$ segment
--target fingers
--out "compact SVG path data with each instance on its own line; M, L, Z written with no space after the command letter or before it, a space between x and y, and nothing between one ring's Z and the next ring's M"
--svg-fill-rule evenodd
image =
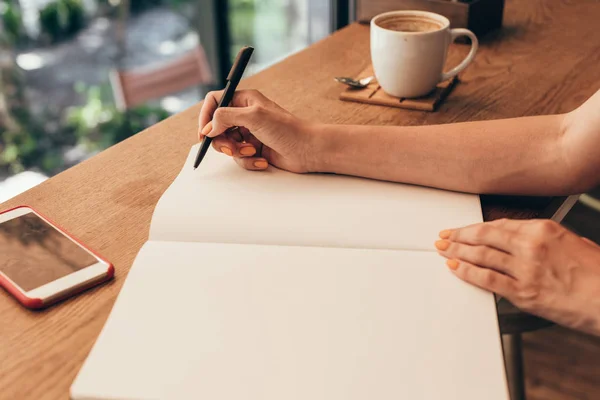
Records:
M244 140L240 133L236 130L223 134L213 139L212 143L212 147L216 150L229 156L238 157L251 157L257 155L257 147L251 143L244 142Z
M266 159L261 157L246 157L242 158L236 157L234 159L238 165L245 169L250 170L259 171L266 170L269 165Z
M514 252L515 248L515 238L517 235L516 227L519 225L519 221L503 220L499 220L496 222L480 223L461 228L451 230L447 230L440 232L440 238L455 242L478 246L489 246L508 253Z
M205 135L213 138L223 133L228 129L232 127L238 127L243 126L249 130L253 130L255 118L252 109L248 107L241 108L231 107L227 107L223 108L220 108L215 111L213 115L212 125L212 129Z
M223 94L223 90L219 91L212 91L207 94L198 117L199 133L203 131L206 126L213 118L214 113L218 108L219 103ZM235 92L232 100L229 105L229 107L238 107L238 108L251 106L251 105L264 102L267 99L261 93L255 90L239 90ZM205 136L208 133L204 133Z
M590 239L586 237L581 237L586 243L591 245L596 248L600 248L600 245Z
M504 218L482 223L478 223L466 226L461 229L479 226L484 225L488 225L503 229L507 231L514 232L519 232L528 221L529 220L514 220ZM458 229L448 229L440 232L440 237L443 239L448 239L451 234Z
M527 220L516 220L504 218L499 219L488 222L486 222L486 224L505 229L511 231L519 231Z
M232 156L238 165L247 170L259 171L267 169L269 165L267 160L262 157L254 157L250 155L250 150L255 153L254 147L251 145L244 146L240 149L233 151L230 149L235 145L233 141L226 139L220 139L221 148L216 149L225 155ZM244 150L249 150L248 155L244 155ZM216 138L213 142L213 146L219 146L215 144Z
M244 127L240 127L240 132L242 133L244 141L252 145L257 149L257 153L261 155L263 148L263 143L260 141L251 133Z
M451 260L461 260L484 268L488 268L514 277L513 257L506 253L490 247L486 246L475 245L475 246L462 243L454 242L447 240L438 240L435 244L439 254Z
M222 95L222 91L212 91L214 92L209 92L206 96L200 112L198 117L199 133L203 131L205 127L212 119L214 113L218 106L218 102Z
M198 140L201 141L202 141L207 134L212 130L212 121L209 121L203 128L199 128L198 131Z
M515 281L511 278L496 271L490 269L482 268L464 261L448 260L447 264L451 271L462 280L485 290L496 293L504 297L510 297L515 291L514 287Z
M231 130L213 139L212 146L218 151L229 156L233 157L237 164L243 168L249 170L258 171L267 169L269 165L266 159L257 155L257 148L252 144L244 140L250 135L248 131L241 128L236 128L235 130ZM241 134L245 131L246 135Z
M480 223L457 229L441 231L439 236L444 240L436 241L435 245L441 255L455 262L465 262L470 265L474 265L481 269L488 269L493 272L500 273L512 278L516 278L517 271L515 266L513 254L517 252L519 237L518 231L523 222L503 219L485 223Z

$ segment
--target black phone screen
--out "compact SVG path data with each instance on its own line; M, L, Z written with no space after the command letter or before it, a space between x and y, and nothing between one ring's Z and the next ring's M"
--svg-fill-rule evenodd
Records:
M24 291L29 291L89 266L97 263L98 260L34 213L28 213L0 224L0 271Z

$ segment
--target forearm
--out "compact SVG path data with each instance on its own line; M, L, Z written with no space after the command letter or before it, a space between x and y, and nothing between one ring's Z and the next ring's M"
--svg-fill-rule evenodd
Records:
M325 125L317 127L315 138L317 158L314 163L314 170L361 176L370 178L415 184L465 192L517 194L562 194L569 191L569 180L561 144L564 116L560 115L544 116L427 126L353 126Z

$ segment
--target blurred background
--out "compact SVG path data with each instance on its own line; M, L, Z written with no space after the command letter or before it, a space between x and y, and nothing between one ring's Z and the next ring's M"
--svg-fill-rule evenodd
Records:
M246 74L253 74L323 38L355 19L367 18L356 14L356 4L361 4L364 10L377 8L375 3L389 6L396 3L383 0L0 0L0 203L91 156L196 103L210 90L221 87L240 46L253 45L256 49ZM527 393L529 399L599 399L600 387L600 339L558 327L523 334ZM582 197L563 222L570 229L599 243L600 192L599 188ZM486 30L492 25L478 24L479 30ZM502 21L501 17L493 23L499 27ZM506 0L509 6L516 4L515 0Z
M255 46L256 50L247 73L253 74L322 38L347 23L348 1L330 0L0 0L0 203L57 173L201 100L207 91L221 87L238 50L243 45Z

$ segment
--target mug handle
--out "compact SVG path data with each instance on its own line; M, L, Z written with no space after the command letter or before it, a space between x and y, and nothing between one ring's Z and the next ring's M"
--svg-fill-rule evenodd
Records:
M478 40L475 34L468 29L460 28L450 29L451 43L458 37L463 36L468 36L471 40L471 48L469 53L465 59L457 66L447 72L442 73L440 81L445 81L454 77L459 73L463 71L473 60L478 49Z

